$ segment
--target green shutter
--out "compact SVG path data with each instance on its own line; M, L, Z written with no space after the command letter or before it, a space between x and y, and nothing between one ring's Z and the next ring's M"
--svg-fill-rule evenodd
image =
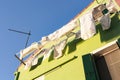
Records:
M87 54L82 56L84 69L86 80L99 80L98 74L96 68L93 58L91 55L92 54Z

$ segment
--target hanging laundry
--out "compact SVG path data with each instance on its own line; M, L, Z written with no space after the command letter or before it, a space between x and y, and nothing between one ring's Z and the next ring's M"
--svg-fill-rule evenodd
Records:
M47 59L51 54L54 48L52 47L49 49L47 49L45 54L43 60Z
M32 61L32 66L36 65L38 63L38 59L43 56L44 56L43 59L44 60L49 57L54 48L52 47L49 49L43 49L40 53L36 55Z
M76 34L75 32L71 32L67 34L66 33L67 38L69 38Z
M69 33L73 30L78 26L77 20L72 20L72 21L65 25L61 28L49 35L48 36L49 40L54 40L59 38L67 34L68 33Z
M32 63L32 60L35 58L32 56L24 63L26 64L24 69L26 70L27 69L30 67L31 67Z
M26 65L25 65L25 69L27 69L33 65L36 65L38 63L38 58L39 58L41 57L44 56L44 53L43 53L44 52L44 49L40 51L40 53L39 50L36 50L33 54L30 55L30 57L25 62ZM36 54L37 52L38 54ZM39 53L38 52L39 52Z
M59 30L58 32L58 30L52 33L53 34L48 35L48 39L52 41L53 40L58 39Z
M75 39L77 39L81 38L81 31L80 30L76 32L75 35Z
M89 12L85 14L79 18L80 22L81 38L84 40L91 38L96 32L95 23L95 22L92 15L92 11L89 11Z
M109 2L110 3L106 4L106 8L108 9L110 13L114 13L117 12L117 9L115 5L112 0L109 0Z
M36 65L38 62L38 58L40 57L37 56L32 60L31 64L32 62L32 66Z
M57 59L61 57L63 53L62 52L66 45L67 39L66 39L62 41L54 47L54 58Z
M60 29L59 28L59 33L58 37L60 38L60 37L69 33L72 31L78 26L77 21L78 20L72 20L72 21L65 25Z
M38 59L42 56L44 56L43 60L44 60L48 57L49 57L50 54L52 49L44 49L44 50L39 53L41 54L39 54L34 58L32 62L32 66L36 65L38 63Z
M101 17L102 15L103 17L103 15L102 11L106 9L106 6L103 4L101 4L99 5L93 9L92 14L95 21Z
M36 50L38 50L42 48L43 46L42 47L41 43L36 42L34 43L33 43L28 47L20 51L20 59L21 59L28 55L32 53Z
M42 45L45 45L49 40L48 36L44 36L44 38L43 36L40 42Z
M38 59L47 54L49 50L48 49L45 49L41 50L41 52L39 54L35 55L34 59L32 61L32 66L36 65L38 63Z
M27 61L25 66L24 69L27 70L31 65L31 61Z
M27 69L32 66L32 62L35 58L36 57L35 54L36 53L39 51L37 50L32 54L31 54L29 58L25 61L25 65L26 64L24 69Z
M108 14L103 15L100 20L101 26L102 24L102 29L105 30L109 29L110 28L111 20L109 12Z

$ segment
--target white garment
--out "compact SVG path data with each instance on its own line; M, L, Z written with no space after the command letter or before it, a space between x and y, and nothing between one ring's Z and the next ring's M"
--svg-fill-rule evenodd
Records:
M110 28L111 20L109 13L104 15L103 15L100 20L101 26L102 24L102 29L105 30L106 30Z
M72 20L71 22L65 25L61 28L59 29L59 33L58 37L60 37L70 32L76 28L77 26L76 20Z
M71 32L66 35L67 37L68 38L69 38L76 34L75 32Z
M38 54L36 56L35 54L31 54L27 61L26 60L25 64L26 62L25 69L27 69L32 66L37 64L38 63L38 59L42 56L44 55L44 50L40 50L42 51ZM38 52L38 51L37 50L37 52ZM35 51L35 53L36 53L36 52Z
M47 36L43 36L45 37L42 37L41 41L40 41L42 45L45 45L49 40Z
M117 10L115 4L114 5L113 1L110 0L108 4L106 4L106 7L109 11L111 13L117 12Z
M49 49L48 49L45 54L43 60L47 59L51 54L51 53L53 50L53 48Z
M42 47L43 46L39 43L35 42L33 43L28 47L20 51L20 59L21 59L28 55L32 53L36 50Z
M85 14L79 18L80 22L81 38L85 40L90 38L96 33L95 22L92 15L92 11L89 11L89 12Z
M38 60L41 56L42 54L44 56L43 59L44 60L49 57L51 53L53 50L53 48L49 48L51 49L45 49L41 52L39 52L41 53L37 55L32 61L32 66L36 65L38 62Z
M48 35L49 40L52 40L50 41L57 39L58 38L57 34L58 36L59 32L58 30L52 33L53 34Z
M77 21L76 20L72 20L71 22L65 25L61 28L49 35L48 36L49 40L54 40L59 38L73 30L77 27Z
M81 38L81 31L79 29L79 31L75 33L75 39L77 39Z
M28 61L24 63L26 64L24 69L26 70L27 69L32 66L32 62L34 58L32 55L29 60L26 60Z
M47 49L43 49L42 51L41 49L41 52L35 56L33 60L32 61L32 66L36 65L38 63L38 59L48 53L48 50Z
M67 40L68 39L61 41L59 44L54 47L54 58L56 59L61 57L63 53L62 52L65 47Z
M38 57L39 56L35 57L31 63L32 63L32 66L36 65L38 62Z

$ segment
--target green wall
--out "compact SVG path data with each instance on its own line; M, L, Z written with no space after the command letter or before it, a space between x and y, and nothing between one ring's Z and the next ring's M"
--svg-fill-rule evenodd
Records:
M97 33L91 38L85 41L81 39L76 40L75 37L76 36L73 36L69 39L67 44L63 52L64 52L64 54L61 58L54 60L52 57L52 53L51 56L49 58L43 61L41 57L39 64L36 66L34 66L26 70L24 69L24 65L21 65L18 70L20 72L18 80L33 80L33 79L43 75L45 76L45 80L86 80L85 78L83 66L82 59L82 55L83 55L92 51L103 46L108 43L119 38L120 38L120 21L119 19L120 15L116 14L112 14L114 15L111 15L112 20L111 24L111 28L109 30L103 31L100 24L96 23L97 26L96 27ZM95 0L94 2L88 9L92 8L95 4L96 6L97 4ZM50 47L54 42L52 42L47 45L46 46L46 47ZM79 30L79 28L78 27L75 31ZM67 37L64 37L59 40L61 40Z

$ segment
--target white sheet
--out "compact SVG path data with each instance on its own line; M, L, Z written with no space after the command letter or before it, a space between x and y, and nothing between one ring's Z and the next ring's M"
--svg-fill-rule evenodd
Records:
M92 11L89 11L89 12L85 14L79 18L80 22L81 38L84 40L86 40L90 38L96 33L95 22L92 15Z
M75 29L78 25L76 20L72 20L72 21L65 25L61 28L49 35L48 36L49 40L54 40L59 38L66 34Z
M59 58L64 54L62 52L65 47L67 40L68 39L61 41L59 44L54 47L54 57L55 59Z
M111 20L109 13L108 13L104 15L103 15L100 20L101 26L102 24L102 29L105 30L109 29L110 28Z
M42 46L40 43L35 42L33 43L28 47L20 51L20 59L21 59L28 55L32 53L36 50L40 49Z

